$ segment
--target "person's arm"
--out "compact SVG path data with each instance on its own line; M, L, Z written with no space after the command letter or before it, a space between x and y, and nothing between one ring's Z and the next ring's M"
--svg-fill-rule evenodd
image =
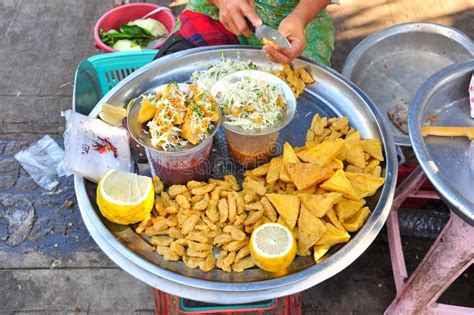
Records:
M218 7L219 9L219 21L231 32L238 36L242 35L251 36L252 32L249 28L244 18L247 17L255 27L259 27L262 23L259 17L256 13L254 1L252 0L206 0L210 3Z
M295 8L281 23L278 29L282 35L286 37L292 46L292 48L282 48L277 46L265 45L262 47L267 54L267 56L271 61L284 64L288 64L294 59L300 56L306 48L306 38L304 33L304 29L306 25L324 9L330 4L330 0L301 0Z
M298 16L300 18L304 21L305 26L315 17L330 4L330 0L300 0L298 4L293 11L289 16L294 15Z

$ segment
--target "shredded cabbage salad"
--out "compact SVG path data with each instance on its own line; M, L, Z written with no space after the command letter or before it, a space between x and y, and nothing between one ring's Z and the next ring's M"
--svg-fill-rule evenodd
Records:
M219 104L222 109L226 119L225 124L233 126L238 126L246 130L261 129L271 126L282 121L286 108L286 104L283 98L283 92L275 86L270 84L263 80L252 78L245 78L228 86L226 93L220 96L220 100Z
M257 65L249 61L243 61L238 58L232 59L224 57L224 55L221 55L220 61L216 63L209 64L205 70L197 70L192 73L191 77L191 81L199 85L202 89L210 90L217 80L226 75L235 72L245 70L259 70L269 72L271 72L273 65L270 64L266 65Z
M206 139L218 120L218 113L215 99L206 91L201 90L194 86L190 86L191 91L188 93L182 91L176 83L170 83L161 92L144 96L155 106L156 110L154 117L147 124L151 137L151 141L152 145L166 151L172 148L177 148L185 145L189 143L196 144Z

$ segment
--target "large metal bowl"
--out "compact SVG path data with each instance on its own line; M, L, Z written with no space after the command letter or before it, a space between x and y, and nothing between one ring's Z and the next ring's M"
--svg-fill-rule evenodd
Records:
M371 35L359 43L351 52L347 58L343 67L342 74L361 88L381 111L384 119L387 123L397 145L410 146L410 140L408 135L400 131L388 118L388 112L393 106L402 103L408 106L411 102L413 97L424 81L437 71L449 65L471 59L474 55L474 44L471 39L461 32L448 26L430 23L406 23L387 28Z
M377 109L367 97L354 85L329 68L301 59L294 62L295 67L306 67L318 82L308 86L305 92L298 101L297 111L292 122L280 132L279 142L288 141L296 146L304 144L306 131L310 125L312 116L316 113L326 116L348 116L354 128L361 130L363 137L379 138L383 144L384 153L386 158L384 175L386 182L376 195L367 201L373 212L363 227L347 244L334 249L329 257L319 264L315 265L311 257L299 257L293 262L289 274L279 277L259 269L253 269L237 274L214 270L208 273L190 269L180 262L166 262L159 255L152 251L150 245L128 226L122 226L111 223L101 216L95 202L95 185L79 177L75 176L75 185L78 202L83 219L92 236L105 253L123 269L143 281L168 293L196 300L225 304L251 302L290 294L301 291L321 282L343 270L365 251L375 238L386 220L393 198L397 169L394 143ZM153 87L171 81L186 82L194 70L202 68L211 62L217 62L223 52L226 57L252 61L257 64L267 62L266 56L260 49L238 46L225 46L194 49L164 57L145 66L126 78L101 99L90 115L96 117L100 107L105 102L120 106ZM216 151L225 151L225 144L222 143L223 135L218 133L215 138Z
M465 137L439 137L429 136L424 138L421 133L421 126L428 124L446 126L463 126L474 127L474 119L470 118L469 94L468 89L470 80L474 72L474 59L460 64L456 64L439 71L423 84L417 93L410 107L408 125L413 149L422 168L443 199L453 211L474 226L474 172L470 171L469 164L468 149L471 141ZM437 122L430 123L430 116L437 116Z

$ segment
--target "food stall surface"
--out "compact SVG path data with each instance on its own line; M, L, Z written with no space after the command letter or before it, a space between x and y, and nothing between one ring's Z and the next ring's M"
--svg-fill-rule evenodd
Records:
M2 44L0 49L3 79L0 85L0 106L2 110L2 127L0 131L0 274L0 313L96 313L100 312L139 313L153 313L153 292L150 288L122 271L103 254L91 238L82 222L74 195L72 176L61 181L58 191L50 193L35 185L33 181L12 156L45 134L51 134L59 143L64 123L58 112L71 107L72 83L73 73L80 60L100 52L93 46L91 29L100 14L112 7L113 1L63 1L60 6L56 1L38 1L33 4L17 0L9 0L0 2L0 12L2 27ZM350 50L363 38L375 31L399 23L413 21L430 21L451 25L472 36L474 27L469 21L473 18L474 0L445 2L437 1L400 1L367 3L352 0L330 8L337 29L336 50L333 60L334 69L340 70ZM384 230L371 247L349 267L334 277L303 293L303 311L308 314L331 313L382 313L394 298L395 290ZM471 300L473 271L471 266L440 299L444 303L474 307ZM404 238L405 259L410 273L415 268L433 241L417 238ZM164 5L174 5L175 14L181 10L183 1L149 1ZM14 223L9 213L24 218L19 225ZM439 205L433 201L426 205L433 208Z

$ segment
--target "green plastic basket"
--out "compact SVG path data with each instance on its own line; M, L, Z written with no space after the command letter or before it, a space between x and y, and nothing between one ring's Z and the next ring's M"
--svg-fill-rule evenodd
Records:
M158 50L146 50L142 51L133 51L102 54L92 56L80 62L75 74L73 100L73 110L85 115L88 115L100 99L119 82L126 77L139 68L152 61Z

